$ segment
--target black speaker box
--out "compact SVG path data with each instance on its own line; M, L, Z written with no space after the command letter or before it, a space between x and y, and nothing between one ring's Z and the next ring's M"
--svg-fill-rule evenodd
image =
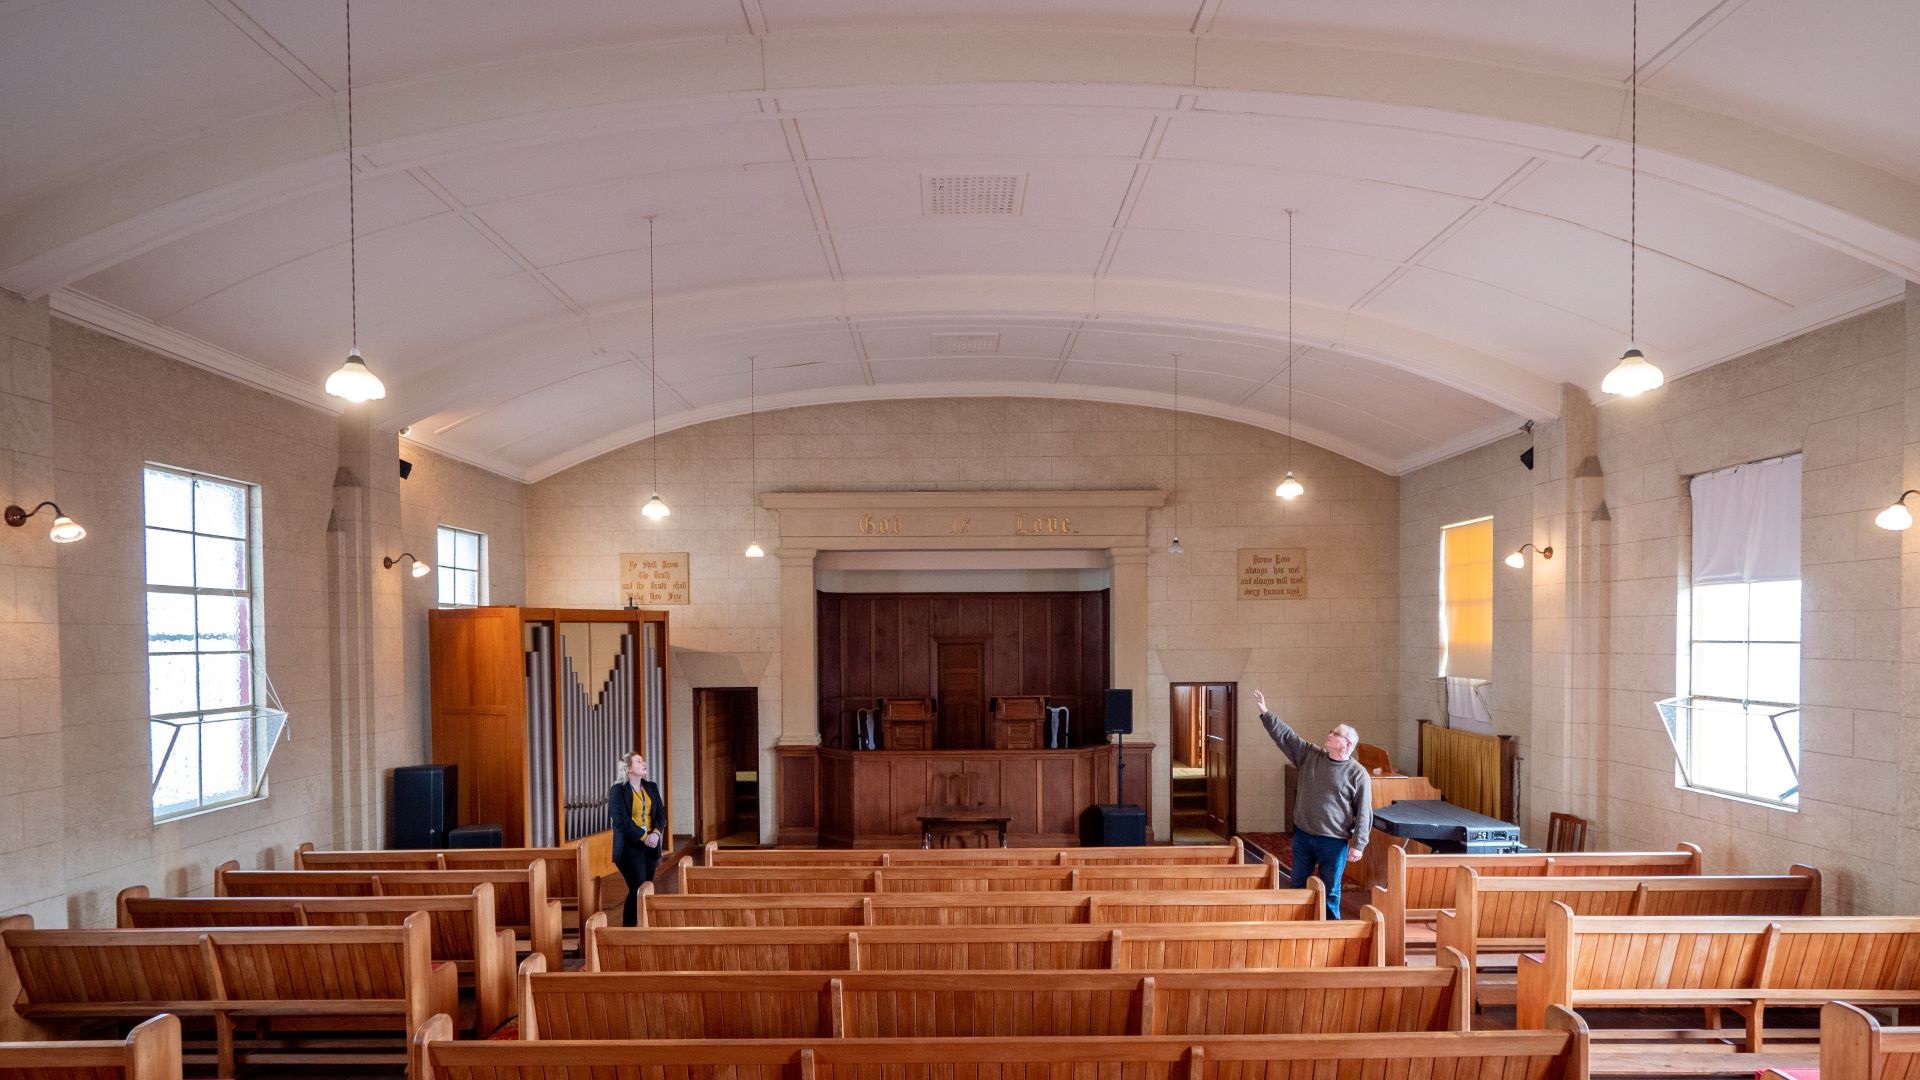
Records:
M446 847L452 849L470 849L503 848L503 827L498 824L462 826L448 831Z
M457 766L432 764L394 768L389 847L395 849L437 849L446 847L449 833L458 826Z
M1098 804L1088 808L1082 818L1082 845L1106 847L1127 846L1140 846L1146 844L1146 819L1144 809L1133 804Z
M1133 691L1127 688L1106 689L1104 700L1104 733L1109 734L1133 734Z

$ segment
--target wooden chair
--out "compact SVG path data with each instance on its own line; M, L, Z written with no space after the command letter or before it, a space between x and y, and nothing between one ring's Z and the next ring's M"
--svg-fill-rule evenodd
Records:
M1372 775L1396 775L1388 752L1385 748L1372 744L1360 743L1354 748L1352 756Z
M183 1074L181 1025L177 1016L162 1013L136 1025L124 1040L0 1042L0 1077L40 1080L180 1080Z
M1550 853L1577 853L1586 851L1588 824L1586 819L1572 814L1553 812L1550 818L1546 851Z

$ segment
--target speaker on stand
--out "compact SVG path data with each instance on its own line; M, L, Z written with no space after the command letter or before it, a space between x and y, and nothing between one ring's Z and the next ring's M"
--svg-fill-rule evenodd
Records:
M1144 808L1124 802L1124 736L1133 731L1133 691L1127 687L1105 690L1103 728L1105 734L1117 736L1115 803L1091 806L1082 820L1082 844L1089 846L1138 846L1147 843Z

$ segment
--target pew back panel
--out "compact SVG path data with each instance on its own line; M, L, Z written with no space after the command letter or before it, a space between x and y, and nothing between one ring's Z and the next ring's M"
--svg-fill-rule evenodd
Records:
M161 1014L136 1025L124 1040L12 1042L0 1043L0 1080L180 1080L183 1074L181 1025L177 1016Z
M905 893L1158 890L1197 889L1209 890L1273 888L1277 886L1277 863L1270 858L1266 864L1234 866L1212 865L1184 866L898 866L875 868L812 867L695 867L684 861L679 866L680 892L686 895L721 893L754 894L777 893Z
M1306 889L1089 893L1085 892L1012 892L901 894L805 894L794 896L755 894L643 895L640 906L641 926L1041 925L1307 921L1325 918L1324 888L1316 877Z

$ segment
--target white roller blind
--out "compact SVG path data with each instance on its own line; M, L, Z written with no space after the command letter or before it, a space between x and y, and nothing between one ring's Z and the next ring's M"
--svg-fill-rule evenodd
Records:
M1801 494L1802 456L1797 454L1695 476L1691 482L1693 536L1692 543L1692 581L1697 584L1798 580L1801 575Z

